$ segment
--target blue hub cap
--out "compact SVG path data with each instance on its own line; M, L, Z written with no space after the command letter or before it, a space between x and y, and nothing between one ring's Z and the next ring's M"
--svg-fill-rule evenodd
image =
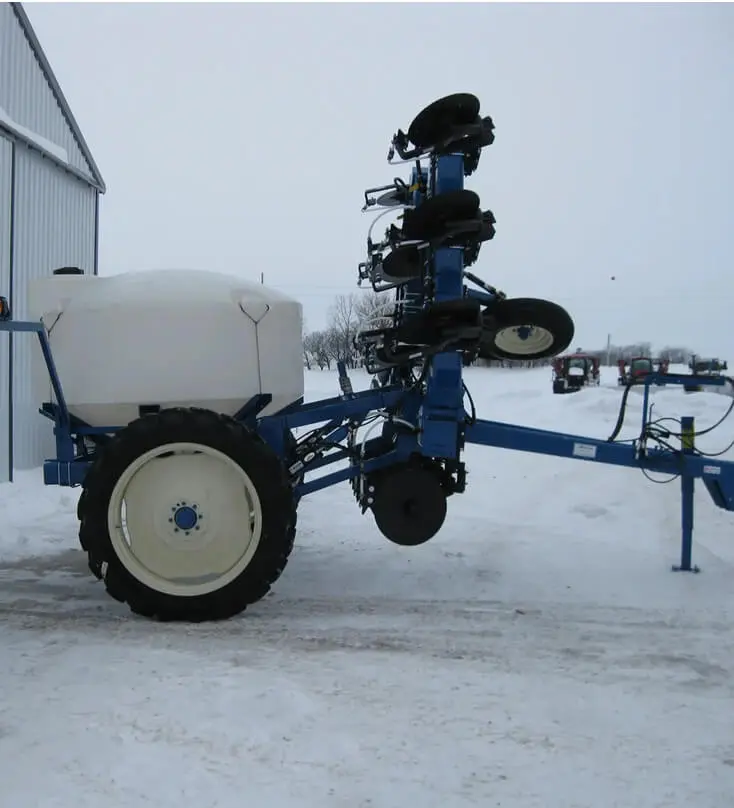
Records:
M186 505L182 505L177 507L173 515L173 521L176 527L181 530L188 531L192 530L196 525L199 519L196 508Z
M533 330L531 326L520 326L517 330L518 335L521 340L527 340L531 335Z

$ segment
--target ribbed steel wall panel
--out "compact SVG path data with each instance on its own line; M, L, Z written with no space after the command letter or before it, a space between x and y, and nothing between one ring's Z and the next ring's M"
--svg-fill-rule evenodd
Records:
M29 317L27 295L30 279L49 276L54 269L63 266L77 266L92 275L95 262L95 189L57 168L54 163L28 148L17 143L15 150L13 298L12 303L15 318L22 319ZM31 362L32 352L39 350L36 339L27 335L19 335L14 338L12 350L13 396L13 455L15 468L22 469L37 466L44 458L53 456L52 425L38 414L39 402L33 399Z
M8 297L10 292L10 242L12 205L11 200L12 156L12 142L0 136L0 295ZM10 371L9 334L0 332L0 482L7 482L10 477Z
M79 146L69 125L60 108L10 4L0 2L0 105L15 122L45 138L66 150L70 164L93 180L93 173Z

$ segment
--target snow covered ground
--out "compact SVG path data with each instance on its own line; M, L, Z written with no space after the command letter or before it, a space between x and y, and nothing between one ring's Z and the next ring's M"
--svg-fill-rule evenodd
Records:
M671 573L679 551L679 486L649 483L639 472L469 446L466 455L471 474L467 494L451 499L447 524L436 538L420 548L399 548L382 539L370 518L360 516L347 484L309 497L300 506L297 550L272 595L226 624L194 626L158 625L134 617L104 594L102 586L88 574L76 541L76 491L41 487L39 472L21 474L16 484L0 486L0 805L15 808L170 808L463 808L727 808L734 803L734 515L717 511L702 488L698 494L694 556L702 575ZM621 394L607 374L604 386L569 396L552 396L549 370L471 370L465 375L481 416L606 438L613 427ZM677 389L655 393L658 415L696 415L702 427L723 414L729 401L715 395L685 395ZM338 392L333 373L307 373L310 398ZM716 450L734 438L734 418L701 445ZM641 396L630 395L629 435L639 423Z

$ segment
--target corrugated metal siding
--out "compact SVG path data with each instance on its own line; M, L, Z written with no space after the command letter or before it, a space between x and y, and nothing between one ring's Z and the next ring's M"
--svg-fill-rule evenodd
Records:
M0 105L15 122L35 132L66 150L71 165L81 171L93 181L93 173L78 144L35 57L32 49L9 3L0 3Z
M19 319L28 318L27 299L29 279L48 276L56 267L77 266L92 274L95 261L95 207L96 191L83 182L60 170L49 160L18 143L15 148L15 187L14 210L13 315ZM12 350L13 382L13 425L14 467L20 469L37 466L46 457L54 456L51 424L38 414L39 403L32 398L31 352L39 350L36 338L15 336Z
M8 140L0 136L0 294L9 298L10 288L10 252L11 210L12 143ZM9 384L10 374L9 334L0 332L0 482L7 482L10 478L9 460L10 446L10 388Z

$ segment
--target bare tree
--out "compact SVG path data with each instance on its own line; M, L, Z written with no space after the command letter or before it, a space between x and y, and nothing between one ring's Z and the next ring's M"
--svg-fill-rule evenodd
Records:
M356 360L353 342L359 328L358 301L358 296L353 293L349 295L338 295L329 312L328 335L329 354L334 361L343 361L351 368L356 366Z
M660 354L661 358L666 359L672 364L688 364L693 353L688 349L680 346L667 346L661 349Z
M333 326L323 331L323 349L328 368L330 369L332 362L344 361L348 367L352 367L352 348L343 332Z
M395 306L394 295L387 293L379 293L370 291L357 297L355 307L360 330L369 330L388 327L392 321L392 314Z
M308 356L311 363L315 363L321 371L325 368L330 369L331 362L331 358L327 349L327 333L324 331L315 331L306 335L304 339L305 352Z

